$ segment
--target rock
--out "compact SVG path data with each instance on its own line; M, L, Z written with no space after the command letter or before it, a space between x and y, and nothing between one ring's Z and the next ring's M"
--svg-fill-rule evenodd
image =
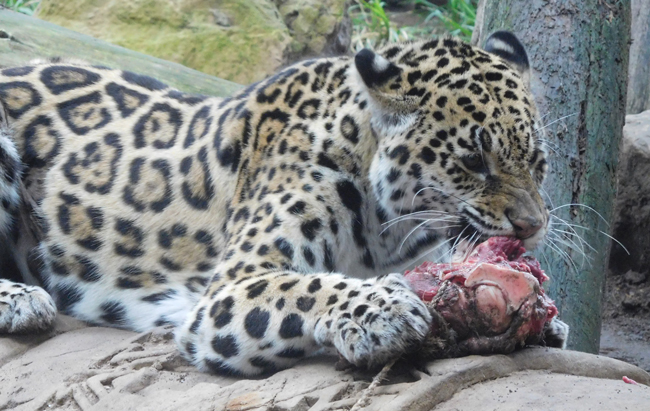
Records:
M630 255L619 245L613 243L609 265L613 274L622 275L630 270L645 274L649 271L650 263L650 211L650 156L650 110L639 114L627 116L621 146L617 179L618 183L618 194L615 202L613 231L612 235L626 247Z
M208 74L245 84L263 79L289 63L307 56L344 53L350 45L350 21L347 15L347 0L131 0L127 1L111 0L102 2L78 0L43 0L37 14L40 18L130 49L185 65Z
M73 58L77 60L91 61L95 64L110 67L114 67L139 73L144 73L184 92L226 97L243 88L242 85L208 75L180 64L133 51L60 26L40 19L0 8L0 25L2 32L11 33L5 41L0 41L0 64L4 66L22 66L36 60L42 60L46 58ZM0 266L3 276L7 275L7 266L1 255L9 250L0 247Z
M621 381L579 377L567 375L559 375L536 372L524 371L491 381L482 382L456 394L448 401L437 406L431 411L476 410L480 409L505 411L510 410L587 410L614 411L639 409L641 399L650 395L650 388L625 384Z
M647 46L650 41L650 3L646 0L632 0L631 4L632 8L631 14L632 18L631 36L632 40L630 47L627 96L627 114L637 114L643 111L650 109L650 50Z
M357 402L375 374L362 371L335 371L336 358L329 356L314 357L301 362L295 367L264 378L249 379L210 375L198 372L178 355L170 329L162 328L142 334L100 327L85 327L62 315L52 335L38 337L0 338L0 409L32 410L40 409L147 410L155 411L185 409L202 410L316 411L349 408ZM600 410L643 409L650 401L650 376L641 369L617 360L577 352L531 347L508 356L498 355L486 357L474 356L422 364L419 371L407 366L396 367L383 384L372 391L366 410L498 409L524 409L523 404L534 404L533 409L552 409L553 404L562 404L558 409L585 409L582 405L600 404L591 408ZM499 406L483 407L483 402L495 404L506 399L509 408ZM643 385L633 386L622 383L624 375ZM24 347L8 354L7 346Z
M624 309L634 312L641 308L643 303L641 295L633 291L624 296L621 304Z
M352 27L350 19L347 14L349 2L345 0L273 0L290 32L292 41L288 55L289 61L296 61L307 57L318 56L329 56L345 54L350 47Z
M640 286L631 286L627 287L626 295L625 293L622 298L621 304L623 308L629 311L635 312L639 310L639 309L650 310L650 285L644 286Z
M229 16L222 11L218 9L209 9L212 14L214 19L214 23L221 26L225 27L229 27L232 26L232 22Z
M627 283L631 285L638 285L645 282L648 277L648 273L640 273L635 271L629 270L626 274L625 272L624 278Z

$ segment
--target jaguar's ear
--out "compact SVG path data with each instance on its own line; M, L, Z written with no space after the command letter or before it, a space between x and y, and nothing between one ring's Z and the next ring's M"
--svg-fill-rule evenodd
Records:
M368 91L373 104L373 109L380 112L373 113L373 118L392 125L404 123L405 116L417 110L419 98L408 94L403 85L403 69L380 55L368 49L364 49L355 54L355 66L357 71Z
M484 50L492 54L495 54L503 59L519 72L527 85L529 84L530 74L530 67L528 57L525 48L513 33L506 31L497 31L491 35L486 41Z
M368 49L364 49L355 54L355 65L362 79L368 88L375 91L381 91L393 81L398 80L402 72L402 69L381 56Z

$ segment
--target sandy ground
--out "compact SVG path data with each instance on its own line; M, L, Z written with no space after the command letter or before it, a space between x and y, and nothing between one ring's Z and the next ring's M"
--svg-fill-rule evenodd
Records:
M290 369L260 379L240 379L199 373L180 358L175 348L170 330L163 328L142 334L100 327L89 327L69 317L60 316L55 331L48 335L35 337L0 337L0 410L156 410L297 411L348 410L357 402L375 374L362 371L335 371L336 358L324 356L311 358ZM417 370L410 366L397 366L382 385L373 390L365 410L516 410L559 410L584 409L605 410L642 409L650 404L650 375L636 367L614 359L582 353L542 348L529 348L508 356L498 355L487 357L473 356L422 364ZM623 375L636 380L640 385L624 384Z
M632 284L623 276L617 276L609 273L606 286L606 299L603 311L603 325L601 331L600 354L628 362L650 372L650 284Z

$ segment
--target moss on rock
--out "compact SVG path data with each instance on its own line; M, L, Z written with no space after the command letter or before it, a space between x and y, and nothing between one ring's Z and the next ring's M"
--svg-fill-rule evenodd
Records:
M43 0L38 17L133 50L180 63L206 73L244 84L262 79L283 64L283 55L291 40L288 30L280 18L274 5L266 0L125 0L67 0L63 2L55 0ZM215 15L227 16L232 25L223 27L223 19L216 20Z
M345 0L127 0L43 0L37 17L83 33L88 34L121 46L157 57L177 62L208 74L245 84L262 79L288 63L287 58L300 58L304 55L333 54L326 46L345 17Z
M351 24L347 14L349 0L274 0L283 19L291 34L293 42L291 50L293 59L306 56L327 54L326 55L340 54L346 52L350 44Z

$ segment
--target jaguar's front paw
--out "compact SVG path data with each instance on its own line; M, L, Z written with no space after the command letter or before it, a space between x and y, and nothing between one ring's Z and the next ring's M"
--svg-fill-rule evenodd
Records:
M56 307L51 297L46 291L39 287L16 283L6 280L0 280L0 333L29 333L46 331L51 327L56 317Z
M565 349L569 333L569 325L560 320L554 317L550 322L546 323L544 329L544 344L549 347L553 347L558 348Z
M410 288L401 275L392 274L363 282L360 288L351 292L352 298L339 306L317 324L315 334L317 342L323 345L334 345L342 356L351 363L358 366L364 365L370 367L383 364L419 346L429 331L432 318L426 306Z

